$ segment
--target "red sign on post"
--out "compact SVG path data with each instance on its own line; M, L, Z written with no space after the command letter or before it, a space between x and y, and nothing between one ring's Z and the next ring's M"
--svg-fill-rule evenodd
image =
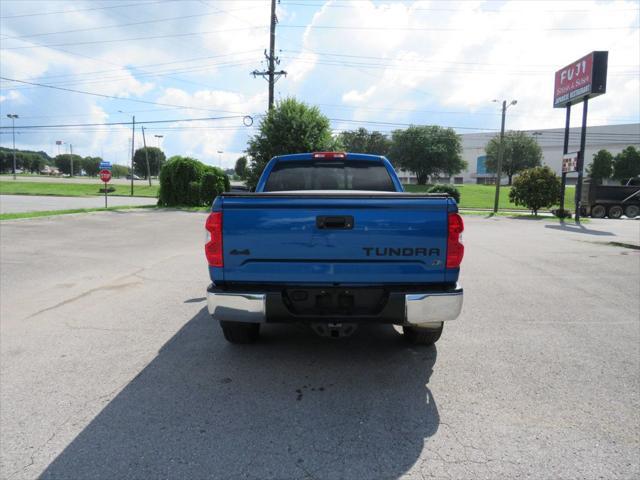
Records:
M111 173L109 170L105 169L104 169L99 172L99 173L101 181L105 182L103 183L107 183L110 181L111 177Z
M564 107L569 104L574 104L586 97L591 98L606 92L606 80L607 74L608 52L601 51L592 52L571 64L559 70L555 73L554 96L554 108Z

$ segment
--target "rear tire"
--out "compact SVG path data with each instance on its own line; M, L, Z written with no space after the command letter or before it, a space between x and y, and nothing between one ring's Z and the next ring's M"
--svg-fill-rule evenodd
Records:
M618 205L615 205L610 207L608 213L608 217L612 219L619 219L623 215L623 211L622 207Z
M606 214L606 208L602 205L595 205L591 210L591 217L594 218L604 218Z
M443 331L443 323L441 322L439 327L435 328L424 328L409 326L402 326L404 339L409 343L413 345L425 345L427 346L435 344L441 336Z
M633 218L637 217L640 213L640 207L637 205L628 205L625 209L625 215L629 218Z
M222 321L220 323L225 339L229 342L235 344L249 344L254 343L259 339L260 324L258 323L232 322Z

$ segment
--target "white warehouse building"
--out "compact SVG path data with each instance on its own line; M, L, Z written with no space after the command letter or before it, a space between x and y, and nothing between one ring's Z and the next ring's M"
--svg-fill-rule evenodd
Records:
M629 124L597 126L587 127L586 142L585 167L591 163L594 154L601 149L605 149L611 152L614 156L625 148L630 145L640 148L640 123ZM486 171L485 164L486 158L485 147L491 138L500 133L492 132L462 134L463 159L468 163L467 170L453 177L438 179L438 183L475 183L480 184L495 183L495 175ZM564 137L564 128L550 129L528 130L524 131L535 137L542 149L543 157L542 164L549 166L560 176L563 153ZM580 127L570 128L569 143L569 152L578 152L580 144ZM406 171L398 171L402 183L416 183L416 178L414 174ZM578 174L574 173L568 175L567 184L575 183ZM503 175L502 181L506 184L507 180Z

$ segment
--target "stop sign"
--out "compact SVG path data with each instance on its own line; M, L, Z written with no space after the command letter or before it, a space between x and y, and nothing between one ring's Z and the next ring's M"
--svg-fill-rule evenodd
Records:
M110 170L104 169L99 172L99 173L101 181L102 181L105 183L109 182L111 178L111 174Z

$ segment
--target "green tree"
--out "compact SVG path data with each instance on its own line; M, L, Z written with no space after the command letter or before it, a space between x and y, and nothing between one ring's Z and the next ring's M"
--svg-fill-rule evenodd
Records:
M118 164L112 164L112 168L111 172L113 177L116 178L127 177L125 176L129 174L130 170L128 166L126 166Z
M13 157L11 152L2 149L0 152L0 173L12 172L12 168Z
M93 157L87 156L82 159L82 167L85 171L86 175L94 177L98 175L99 169L99 165L103 158L97 157Z
M47 161L41 154L37 153L30 153L26 155L30 156L29 157L28 170L32 173L39 173L44 167L47 163ZM27 169L26 165L24 168Z
M147 146L136 150L134 154L134 173L141 177L147 178L147 167L145 151L148 153L149 165L151 176L158 176L162 166L166 160L165 154L159 148Z
M640 175L640 151L633 146L628 146L621 152L615 156L613 168L613 177L625 184L629 178L635 177Z
M338 141L345 151L355 153L367 153L386 156L389 152L391 145L391 140L380 132L374 131L370 132L364 128L360 128L355 130L341 132L338 136Z
M524 206L531 209L535 216L540 208L549 208L558 203L560 197L561 185L560 178L547 166L540 166L522 171L514 181L511 189L509 195L510 200L517 205Z
M249 186L255 186L267 162L273 157L278 155L296 153L331 150L335 144L331 134L330 122L328 118L323 115L317 107L311 107L293 98L288 98L277 103L275 107L267 113L260 123L259 128L259 133L249 140L246 152L250 159L250 165L247 171L246 179Z
M237 160L235 164L234 172L239 178L244 179L247 173L247 160L246 156L242 156L237 159Z
M542 151L535 138L524 132L516 131L510 131L505 133L504 140L504 146L502 166L502 173L506 174L508 178L508 185L512 184L513 176L521 171L541 165L542 155ZM487 171L495 173L497 171L498 155L501 136L497 135L490 140L485 148L486 154L486 164Z
M587 168L588 175L595 181L601 183L603 179L607 179L610 178L613 172L613 156L607 149L602 149L593 155L593 161Z
M392 143L389 155L392 162L403 169L416 173L418 184L425 185L431 176L443 174L449 176L456 174L465 169L467 164L461 157L462 148L460 138L453 129L436 126L411 126L404 130L395 130L392 135Z
M74 154L62 154L54 157L54 162L57 168L64 174L71 174L71 162L73 159L73 175L77 175L82 167L82 157L78 155Z

